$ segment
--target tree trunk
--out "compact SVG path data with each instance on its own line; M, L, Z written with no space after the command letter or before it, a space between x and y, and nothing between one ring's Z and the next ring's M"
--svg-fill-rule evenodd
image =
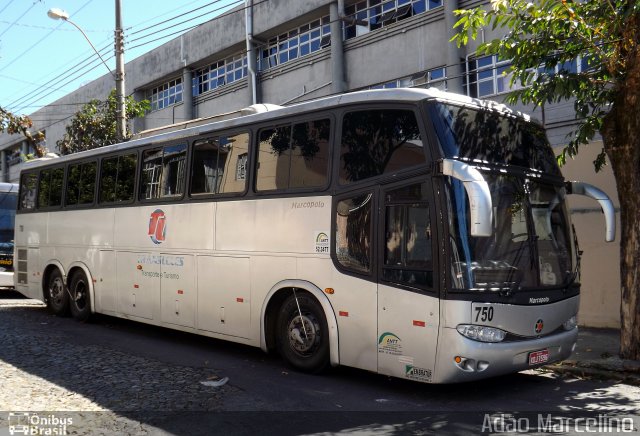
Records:
M621 358L640 360L640 52L635 46L635 50L627 53L626 59L628 67L626 79L620 86L610 112L605 118L602 133L605 149L614 173L620 204L620 217L621 225L620 238L621 310ZM617 292L614 288L610 292Z

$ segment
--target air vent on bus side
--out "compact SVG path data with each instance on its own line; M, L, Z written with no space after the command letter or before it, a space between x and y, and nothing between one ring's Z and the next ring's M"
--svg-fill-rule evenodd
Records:
M28 281L27 264L27 249L17 249L17 269L16 267L17 274L17 283L19 284L26 285Z

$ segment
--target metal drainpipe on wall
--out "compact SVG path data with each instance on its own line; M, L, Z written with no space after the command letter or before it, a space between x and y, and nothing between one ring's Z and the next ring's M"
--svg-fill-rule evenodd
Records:
M342 23L345 18L344 7L344 0L339 0L330 4L330 18L331 40L332 75L332 90L335 94L347 92L346 73L344 55L344 49L342 29Z
M256 53L253 35L253 0L245 0L245 18L246 40L247 52L248 82L250 93L250 103L251 105L259 103L257 84L257 76Z
M464 71L462 67L462 62L466 57L462 48L458 48L454 42L449 42L447 50L446 64L447 89L451 92L464 94ZM448 42L454 36L455 32L453 27L457 20L453 11L459 9L458 4L458 0L447 0L442 3L444 3L445 25L447 29L447 38Z
M180 39L181 61L183 65L182 79L183 99L183 116L185 120L191 120L195 118L195 114L193 102L193 94L192 85L193 73L189 67L184 48L184 42L183 35L181 35Z
M2 150L1 152L0 150L0 163L1 167L0 170L2 173L2 181L4 182L8 182L9 180L8 170L7 159L7 155L6 150Z

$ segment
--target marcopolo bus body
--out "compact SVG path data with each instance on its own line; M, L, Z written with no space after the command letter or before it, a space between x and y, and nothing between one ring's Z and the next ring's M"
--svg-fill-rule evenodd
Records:
M47 303L54 313L84 319L97 312L279 351L288 364L303 370L318 371L329 365L345 365L420 382L458 382L518 371L567 358L577 339L576 317L579 303L578 256L566 201L570 192L595 197L606 211L606 239L614 239L613 209L606 195L590 185L564 182L542 128L521 115L510 112L503 106L436 91L400 89L353 93L262 112L255 105L253 114L140 139L32 165L22 171L17 224L17 290Z

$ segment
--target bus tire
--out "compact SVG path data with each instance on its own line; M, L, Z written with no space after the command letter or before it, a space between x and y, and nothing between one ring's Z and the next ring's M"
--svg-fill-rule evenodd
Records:
M61 272L56 268L51 271L48 279L47 288L47 306L52 313L57 316L68 316L69 312L69 293L67 287L64 282Z
M88 281L84 272L78 271L73 275L70 286L70 307L73 318L81 322L86 322L89 318L91 314L90 289Z
M324 370L329 364L329 338L327 322L322 307L315 298L306 292L300 291L291 294L284 302L280 309L277 324L277 345L278 351L288 364L297 369L312 373L318 373ZM298 304L300 308L298 312Z

